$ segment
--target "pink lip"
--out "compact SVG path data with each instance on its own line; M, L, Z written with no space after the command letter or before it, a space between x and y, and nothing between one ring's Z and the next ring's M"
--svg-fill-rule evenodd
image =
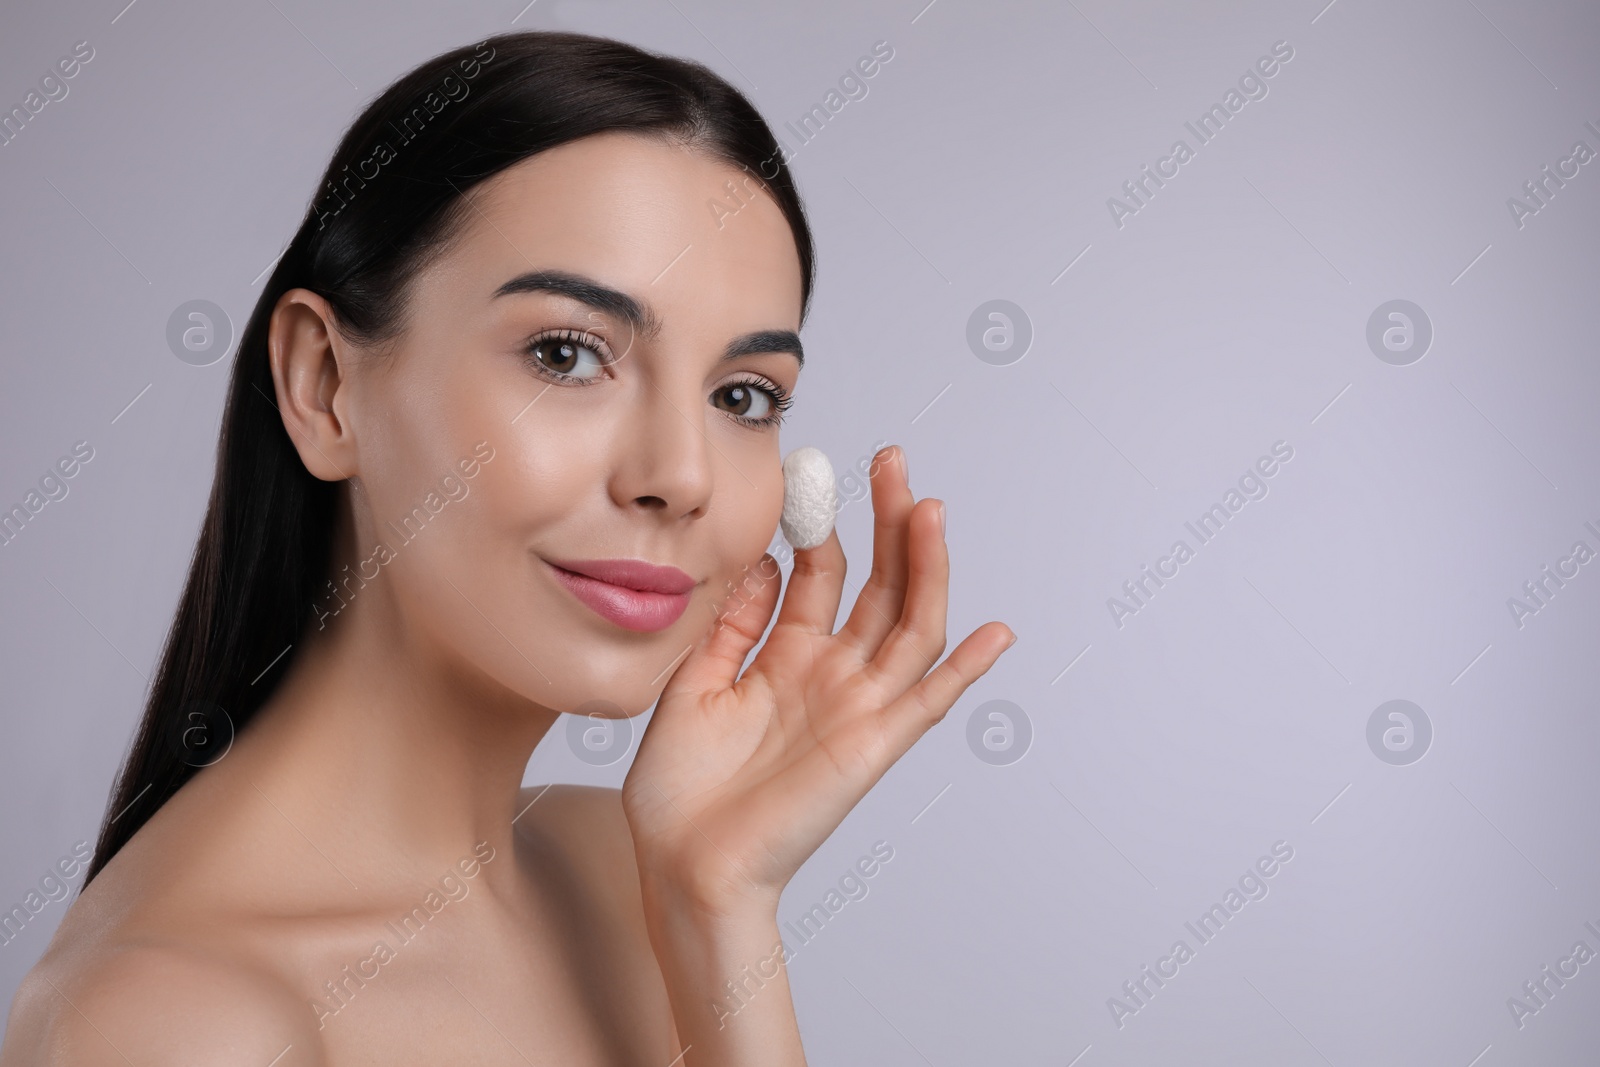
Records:
M672 625L687 609L691 591L698 583L682 570L668 566L658 566L641 560L608 559L548 561L557 579L598 615L626 629L637 632L654 632Z

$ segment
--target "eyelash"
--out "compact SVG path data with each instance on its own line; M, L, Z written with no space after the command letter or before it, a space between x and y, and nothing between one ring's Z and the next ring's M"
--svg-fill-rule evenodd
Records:
M567 327L540 332L525 343L526 361L537 373L559 384L586 386L597 384L600 378L581 379L550 368L537 358L535 351L539 345L554 341L566 341L589 348L602 356L602 365L608 366L617 361L610 354L610 349L600 337ZM721 389L739 385L752 387L767 395L774 411L766 416L754 418L729 412L724 413L739 423L756 428L781 425L794 400L780 385L760 375L748 374L725 383Z

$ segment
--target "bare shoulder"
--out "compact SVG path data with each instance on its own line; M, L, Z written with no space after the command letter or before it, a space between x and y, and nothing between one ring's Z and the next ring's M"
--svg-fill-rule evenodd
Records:
M307 1004L275 976L252 965L176 944L128 943L75 948L65 953L52 949L24 979L13 1003L0 1058L0 1066L95 1067L153 1062L182 1067L220 1062L272 1064L276 1067L323 1067L321 1043Z

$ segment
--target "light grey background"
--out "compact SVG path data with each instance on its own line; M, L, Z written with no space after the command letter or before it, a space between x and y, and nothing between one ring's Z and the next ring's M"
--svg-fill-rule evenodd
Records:
M208 491L228 361L195 368L167 350L165 321L184 300L215 300L240 328L345 125L390 81L430 55L508 28L576 28L706 62L748 93L782 137L880 39L895 55L792 161L819 238L819 286L805 338L811 357L783 447L822 446L843 474L883 439L907 446L914 491L947 499L953 564L950 645L992 617L1012 625L1021 641L861 803L783 895L779 921L796 921L879 839L895 856L795 957L790 974L812 1063L1507 1065L1593 1062L1600 1035L1600 961L1589 964L1519 1029L1506 1001L1600 925L1595 702L1600 563L1589 563L1519 629L1506 602L1580 540L1600 551L1595 340L1600 161L1590 162L1519 229L1506 202L1580 140L1600 152L1600 8L1573 0L1318 0L1281 4L873 2L762 8L705 1L463 4L76 2L8 10L0 37L0 104L11 106L80 39L96 56L0 155L4 275L0 503L9 508L80 438L96 456L0 556L5 726L0 755L0 906L8 908L97 824L179 592ZM1121 628L1106 605L1280 439L1294 459ZM1367 347L1367 317L1393 298L1424 308L1435 336L1421 361L1396 367ZM978 359L965 340L974 309L995 298L1018 304L1034 331L1026 356L1004 367ZM1434 732L1424 759L1396 767L1367 747L1368 716L1399 697L1424 708ZM967 747L968 717L996 698L1023 708L1035 736L1021 761L994 767ZM1280 839L1295 855L1207 946L1184 930ZM1295 54L1209 145L1185 130L1280 40ZM1106 202L1182 137L1196 156L1119 229ZM1182 937L1196 955L1119 1029L1106 1002ZM557 733L535 755L527 779L620 783L628 762L586 767ZM7 1001L65 910L55 903L0 953L0 993ZM854 500L839 518L856 585L869 566L871 507Z

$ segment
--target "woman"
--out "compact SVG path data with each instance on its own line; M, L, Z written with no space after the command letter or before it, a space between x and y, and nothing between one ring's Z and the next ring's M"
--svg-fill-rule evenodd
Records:
M796 388L813 253L803 209L772 133L739 92L701 66L576 33L518 33L447 53L403 77L362 114L340 144L311 207L256 306L235 357L209 511L143 721L109 807L84 891L16 998L0 1062L10 1065L461 1063L763 1065L804 1063L775 918L781 888L875 782L1015 640L1001 622L981 626L943 661L948 566L941 502L913 500L898 447L875 456L873 570L836 633L846 563L837 536L797 553L784 602L770 544L784 498L777 425ZM520 786L529 755L563 712L633 716L657 706L622 789ZM750 967L765 977L729 1010L728 982ZM747 672L739 671L776 611L776 624Z

